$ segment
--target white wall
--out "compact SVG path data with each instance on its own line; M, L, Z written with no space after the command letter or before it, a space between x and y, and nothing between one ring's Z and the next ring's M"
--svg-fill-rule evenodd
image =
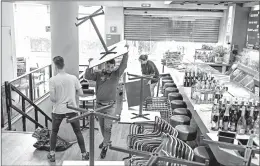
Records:
M5 73L3 68L2 71L3 69L2 74L3 74L2 77L5 78L4 74L13 75L15 77L17 76L17 72L16 57L15 37L14 24L14 16L13 3L6 2L2 2L2 27L9 27L11 28L11 32L12 48L12 54L13 64L10 64L10 66L14 66L14 70L13 71L14 73L6 72ZM11 63L11 61L5 62L4 61L0 63ZM1 55L3 56L7 56L9 55ZM2 50L1 49L1 54L2 54ZM2 38L1 39L2 41ZM2 81L1 82L2 84Z
M117 32L112 34L120 34L121 36L121 40L125 39L124 38L124 20L123 7L106 7L105 10L105 34L110 34L110 27L112 26L116 26L117 28Z

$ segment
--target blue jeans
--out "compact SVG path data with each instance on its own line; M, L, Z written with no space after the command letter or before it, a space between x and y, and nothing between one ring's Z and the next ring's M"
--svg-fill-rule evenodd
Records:
M50 140L50 149L51 151L55 151L56 148L57 136L59 129L61 123L64 118L72 118L78 115L77 113L71 112L73 113L62 114L58 114L52 113L52 130ZM81 150L81 153L85 153L86 152L84 140L83 136L80 129L80 123L78 119L77 121L71 122L71 125L75 134L77 138L78 143Z
M112 128L113 120L109 119L107 119L99 117L99 122L101 131L103 138L103 147L107 147L110 143L111 141L111 132ZM115 104L113 104L113 106L105 110L101 111L101 113L106 114L113 116L115 116ZM104 106L97 103L97 108L104 107Z

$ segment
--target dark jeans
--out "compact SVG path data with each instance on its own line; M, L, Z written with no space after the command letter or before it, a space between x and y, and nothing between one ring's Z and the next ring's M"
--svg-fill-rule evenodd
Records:
M52 113L52 130L50 140L50 149L51 151L55 151L56 148L57 136L59 129L61 123L64 118L71 118L76 116L79 114L75 113L59 114ZM78 143L82 153L86 152L84 140L83 136L80 129L80 124L79 120L77 121L71 122L71 125L75 134L77 138Z

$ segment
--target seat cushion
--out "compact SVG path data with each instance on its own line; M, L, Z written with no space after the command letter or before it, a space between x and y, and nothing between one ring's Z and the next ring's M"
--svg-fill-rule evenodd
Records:
M186 103L182 100L172 100L171 102L171 106L172 110L176 109L177 108L187 108L187 107Z
M184 141L194 141L196 139L197 133L197 129L194 127L192 127L188 125L179 125L174 128L178 131L178 138Z
M162 80L162 87L163 87L165 83L174 83L174 81L172 80L166 79L168 80Z
M205 146L199 146L195 148L194 151L194 160L198 162L205 163L206 159L207 160L211 161L214 157L213 153L211 152L210 148L209 148Z
M169 87L165 89L164 94L165 97L168 97L168 94L174 92L178 92L180 91L176 88L172 87Z
M181 94L177 92L172 92L168 94L168 98L170 101L175 100L183 100L183 98Z
M189 117L190 118L191 118L191 114L189 109L185 108L175 108L173 111L173 115L184 115Z
M171 117L170 120L170 124L174 127L176 127L178 125L183 125L181 124L189 125L190 123L190 118L188 116L182 115L175 115Z

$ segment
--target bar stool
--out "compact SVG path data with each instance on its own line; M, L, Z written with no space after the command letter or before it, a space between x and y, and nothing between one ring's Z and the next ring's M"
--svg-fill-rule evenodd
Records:
M172 100L171 103L171 109L173 110L177 108L187 108L187 107L186 103L182 100Z
M214 155L211 151L210 148L209 148L205 146L199 146L195 148L194 151L194 161L201 162L201 163L205 163L206 159L207 160L209 161L209 165L211 165L214 163L210 163L214 160Z
M178 131L178 138L181 139L181 140L186 142L187 141L192 141L196 140L197 135L197 131L196 128L192 127L188 125L179 125L174 128ZM176 114L175 116L177 116Z
M166 80L162 80L162 87L164 87L165 83L174 83L174 81L169 79L164 79Z
M185 108L177 108L173 110L173 115L183 115L187 116L191 119L192 116L189 109Z
M181 94L177 92L172 92L168 94L168 98L170 101L175 100L183 100L183 98ZM168 84L168 83L167 82L167 84Z
M172 76L168 73L164 73L159 75L162 77L165 77Z
M165 80L172 80L172 77L169 75L165 75L167 76L164 76L160 79Z
M165 89L164 92L164 96L167 97L168 97L168 94L174 92L178 92L180 91L176 88L172 87L169 87Z
M175 115L170 118L170 122L171 126L175 127L179 125L189 125L190 123L190 118L188 116L182 115Z
M165 89L169 87L172 87L177 88L176 84L174 83L165 83L162 89L162 93L164 94Z

